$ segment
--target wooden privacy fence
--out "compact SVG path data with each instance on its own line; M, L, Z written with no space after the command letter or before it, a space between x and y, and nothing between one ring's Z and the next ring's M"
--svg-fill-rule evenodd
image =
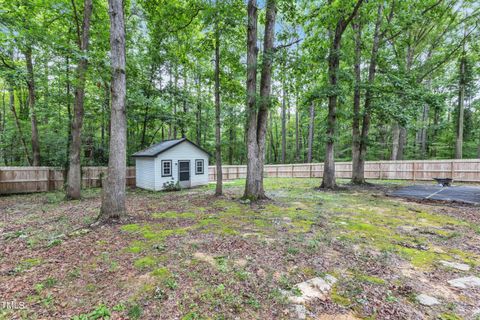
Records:
M365 163L365 177L368 179L375 179L410 180L415 181L419 180L430 181L435 177L446 178L452 178L456 181L465 182L480 182L480 159L473 159L471 160L417 160L395 161L369 161ZM323 178L323 163L308 163L306 164L290 164L266 165L264 169L265 177ZM222 171L223 180L231 180L246 177L246 166L242 165L230 165L226 166L222 166ZM337 178L351 178L352 170L352 162L336 162L335 166ZM216 177L216 168L213 166L209 166L209 181L215 181Z
M64 184L65 172L64 168L54 167L0 167L0 194L20 193L43 192L63 189ZM102 178L107 174L107 167L82 167L82 188L102 187ZM127 186L135 186L135 167L127 167Z
M465 182L475 182L480 183L480 159L472 160L431 160L387 161L373 161L365 163L365 175L367 179L395 179L416 181L421 180L431 181L434 177L447 178L452 178L456 181ZM64 187L64 169L55 167L0 167L0 194L40 192L59 190ZM323 176L323 163L312 163L308 164L293 164L265 165L265 177L319 178ZM82 184L83 188L102 186L102 177L107 173L107 167L82 167ZM246 165L227 165L223 167L223 180L232 180L246 177ZM336 177L341 178L351 178L352 162L336 162ZM135 186L135 167L127 167L127 186ZM215 181L216 177L215 166L209 166L209 181Z

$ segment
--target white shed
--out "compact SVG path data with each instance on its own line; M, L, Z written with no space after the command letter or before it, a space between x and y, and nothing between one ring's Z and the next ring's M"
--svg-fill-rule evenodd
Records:
M186 188L208 184L208 167L209 153L192 142L185 138L180 139L163 141L141 151L132 154L136 161L136 186L140 188L151 190L160 190L164 189L166 184L179 182L181 188Z

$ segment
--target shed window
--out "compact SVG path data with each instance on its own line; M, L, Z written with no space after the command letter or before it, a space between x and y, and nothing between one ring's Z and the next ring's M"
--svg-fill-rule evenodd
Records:
M198 174L203 174L204 172L204 160L202 159L197 159L195 162L196 166L195 167L195 173Z
M167 177L172 176L172 161L170 160L163 160L161 161L162 167L162 177Z

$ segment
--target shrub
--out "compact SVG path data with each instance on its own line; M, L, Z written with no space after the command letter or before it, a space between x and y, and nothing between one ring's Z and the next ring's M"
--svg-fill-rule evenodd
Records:
M165 182L163 185L163 190L168 192L173 191L177 191L181 190L181 189L180 185L178 181L176 182L172 180L172 181Z

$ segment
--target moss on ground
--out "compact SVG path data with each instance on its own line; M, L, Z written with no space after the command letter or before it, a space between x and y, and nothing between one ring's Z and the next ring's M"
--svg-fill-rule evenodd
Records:
M286 303L279 290L291 290L296 283L321 275L325 270L308 258L313 255L334 252L333 256L321 257L339 263L353 250L360 255L351 260L354 266L328 271L340 280L330 293L333 303L362 312L358 305L369 301L358 302L357 297L370 289L384 296L375 297L386 303L397 303L402 297L387 285L392 278L388 272L377 277L360 268L362 262L380 266L389 259L407 261L415 268L430 269L441 260L462 261L476 267L480 261L478 256L460 246L455 247L445 241L460 241L464 232L475 228L460 219L434 212L429 206L376 195L368 191L351 190L330 192L316 191L319 179L267 179L264 186L273 200L254 204L245 204L231 197L217 198L205 198L205 193L211 186L191 191L195 201L181 200L178 204L178 210L151 213L149 222L142 221L122 226L122 232L128 233L131 240L122 252L128 253L139 273L143 273L144 283L137 284L138 294L134 299L164 299L181 293L190 295L181 299L178 307L185 319L209 318L219 310L228 317L245 312L250 316L268 305ZM221 253L211 252L208 241L243 245L246 240L258 249L275 251L270 258L277 263L278 273L261 264L261 257L256 257L246 266L236 264L237 258L220 248ZM225 189L239 197L243 181L225 183ZM271 294L260 295L246 288L260 284L271 289ZM203 252L213 260L206 262L192 257L194 252ZM186 283L195 290L185 290ZM177 286L184 288L171 294ZM373 257L370 252L380 253ZM258 264L258 268L249 267Z

